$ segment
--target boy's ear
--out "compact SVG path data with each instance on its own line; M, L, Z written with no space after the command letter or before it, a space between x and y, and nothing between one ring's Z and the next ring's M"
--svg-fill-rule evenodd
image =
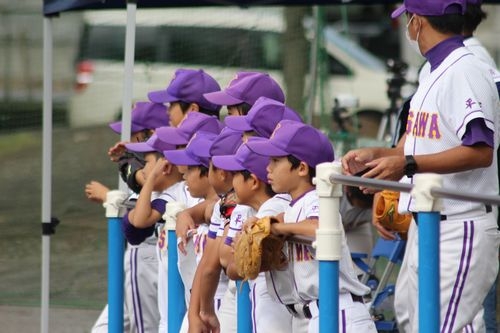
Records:
M199 109L199 105L196 103L191 103L189 106L188 110L191 111L197 111L198 113Z
M163 171L164 175L170 175L172 173L173 169L174 166L172 164L168 163L165 166Z
M259 188L260 184L260 180L252 173L247 181L250 181L251 183L251 190L257 190Z
M309 167L305 162L301 161L298 167L298 172L299 176L308 176L309 174Z

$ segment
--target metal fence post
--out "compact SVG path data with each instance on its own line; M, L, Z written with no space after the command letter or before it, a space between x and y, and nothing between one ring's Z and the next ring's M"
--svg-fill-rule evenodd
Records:
M435 174L419 174L414 177L415 184L410 194L415 198L415 207L418 213L417 217L418 221L418 287L419 331L433 333L438 333L440 329L440 289L439 285L440 277L439 253L440 223L440 217L441 201L431 195L431 188L442 188L442 176Z
M127 198L127 194L118 190L108 191L106 198L106 202L102 205L106 208L106 216L108 219L108 319L109 317L108 328L110 333L123 333L124 303L124 265L123 260L125 243L123 233L121 228L122 218L127 210L120 204Z
M251 308L251 304L249 295L250 291L248 281L236 281L237 293L237 333L251 333L252 331Z
M168 319L168 333L178 333L182 325L183 318L185 314L186 310L184 299L184 288L177 265L178 261L178 255L177 240L175 232L176 216L180 212L185 208L184 204L177 202L170 202L166 204L166 208L163 217L165 221L165 227L167 231L168 257L168 307L167 311Z
M330 174L342 174L342 168L340 162L334 162L330 163L323 163L316 166L316 175L315 182L316 188L319 198L319 226L316 232L316 239L315 243L316 251L316 257L319 262L319 297L321 305L319 319L319 333L337 333L339 329L339 260L341 257L341 240L342 234L339 224L339 204L342 193L342 185L338 183L332 184L330 181Z

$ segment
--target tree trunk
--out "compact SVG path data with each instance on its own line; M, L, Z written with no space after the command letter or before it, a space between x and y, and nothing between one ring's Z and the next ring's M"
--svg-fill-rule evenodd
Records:
M287 92L286 97L286 104L301 114L305 120L304 103L304 93L305 77L309 65L307 60L308 58L308 44L306 40L302 22L304 17L308 11L310 7L304 6L291 6L285 8L284 13L286 25L286 29L283 38L283 45L284 49L283 56L283 66L284 78Z

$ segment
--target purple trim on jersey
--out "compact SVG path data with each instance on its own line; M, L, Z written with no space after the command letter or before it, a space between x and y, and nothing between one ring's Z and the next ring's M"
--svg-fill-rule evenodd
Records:
M216 239L217 235L217 232L211 231L209 230L207 234L207 237L211 239Z
M141 332L139 324L140 324L140 315L138 315L139 310L137 306L136 305L137 301L136 297L137 271L137 250L136 248L132 248L130 252L130 265L131 269L130 274L131 272L130 280L132 291L132 296L134 316L135 320L136 328L138 332Z
M251 312L252 319L252 323L253 333L257 333L256 316L256 304L257 300L256 295L256 283L254 283L252 290L252 295L251 299L252 303L252 314Z
M224 244L230 246L231 246L232 242L233 242L233 238L231 237L226 236L225 241L224 239Z
M137 245L143 242L147 238L151 236L154 232L155 226L151 226L146 228L138 228L131 224L128 218L128 213L123 216L122 221L121 227L125 237L129 243L133 245Z
M424 56L429 62L431 66L431 72L437 68L444 60L447 56L457 48L464 47L463 40L463 36L453 36L439 43L430 49Z
M500 99L500 80L499 82L495 82L499 96Z
M137 269L138 268L137 263L137 257L139 250L140 249L136 249L134 260L135 262L135 270L134 279L136 287L136 294L138 307L139 317L140 331L138 332L144 332L144 326L142 308L140 295L139 288Z
M277 292L275 283L272 271L269 271L269 274L271 278L272 285L274 292L274 293L278 299L278 301L282 304L284 304L281 298L280 297L278 292Z
M345 310L341 310L342 324L342 333L346 333L346 317Z
M311 190L305 192L295 199L293 199L290 203L291 208L295 203L309 193L316 190L314 189L316 188L314 188L310 189Z
M466 131L462 139L462 145L467 146L473 146L479 143L484 143L493 148L494 146L494 134L492 130L486 126L485 118L476 118L467 123Z
M458 307L469 268L472 254L472 250L474 231L474 221L463 221L464 228L464 232L462 250L459 269L453 289L452 295L449 302L444 322L440 333L452 332L458 309ZM468 228L470 223L470 237ZM446 328L449 323L449 329Z
M151 208L159 212L161 216L164 214L166 206L167 201L166 201L162 199L156 199L152 201L151 202Z

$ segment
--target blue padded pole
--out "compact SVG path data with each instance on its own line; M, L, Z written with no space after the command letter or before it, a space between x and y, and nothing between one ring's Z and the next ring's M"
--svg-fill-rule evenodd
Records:
M124 297L123 293L124 289L124 265L123 261L124 251L124 239L121 227L122 218L108 218L108 299L109 333L123 333L123 321Z
M237 333L252 333L251 308L251 304L249 295L250 291L249 285L247 281L243 282L241 281L236 281L237 291Z
M186 311L184 296L184 288L177 265L178 258L177 244L175 230L175 224L172 230L167 223L168 235L168 333L178 333L181 327L183 318Z
M418 232L419 246L418 250L419 272L418 276L419 294L418 304L419 308L419 329L421 332L438 333L440 328L440 290L439 281L440 277L439 270L439 238L440 230L439 226L440 220L440 212L418 212Z
M339 320L338 316L339 310L339 264L338 260L333 261L319 260L319 279L320 283L319 296L321 307L320 306L319 329L319 333L332 332L338 332L339 328Z

